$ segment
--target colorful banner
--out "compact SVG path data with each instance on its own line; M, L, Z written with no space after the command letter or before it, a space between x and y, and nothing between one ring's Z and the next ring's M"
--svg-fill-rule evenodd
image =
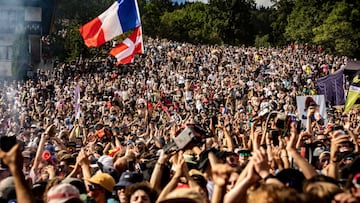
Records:
M353 106L359 98L360 94L360 71L358 71L352 81L352 84L350 85L346 100L344 112L347 113L348 113Z
M319 95L323 95L325 96L325 100L327 103L331 103L333 105L342 105L345 103L344 92L343 83L344 85L343 74L343 69L341 69L330 75L320 78L317 81L317 85L318 93Z

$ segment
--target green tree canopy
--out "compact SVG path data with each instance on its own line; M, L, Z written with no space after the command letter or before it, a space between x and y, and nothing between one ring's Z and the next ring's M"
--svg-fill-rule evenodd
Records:
M255 0L209 0L209 4L195 3L186 3L182 5L175 4L170 0L138 0L139 7L142 23L143 34L146 36L164 38L183 42L213 44L272 46L285 45L291 42L312 43L323 45L328 52L339 54L345 54L351 56L355 56L360 53L359 35L360 31L359 1L339 0L272 0L273 4L270 8L256 7ZM106 46L94 49L86 49L78 32L79 27L100 14L110 6L114 0L90 0L86 1L76 0L70 1L58 0L54 18L53 30L54 40L52 49L60 59L72 60L78 54L91 57L99 51L106 54Z
M341 55L352 55L358 47L359 34L356 29L354 29L350 21L353 18L359 18L359 10L352 5L345 2L346 1L340 1L342 2L337 2L329 15L326 19L323 24L313 29L315 35L314 39L314 43L325 45L325 46L330 48L334 52Z
M208 5L201 3L196 3L192 4L188 4L185 8L173 11L174 12L166 12L161 18L161 29L164 30L163 36L167 38L172 39L179 41L190 41L194 43L204 43L208 44L221 43L221 39L214 25L209 17L210 15Z

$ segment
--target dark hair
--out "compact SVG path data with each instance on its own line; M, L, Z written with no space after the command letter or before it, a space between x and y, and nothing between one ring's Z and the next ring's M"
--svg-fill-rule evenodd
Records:
M126 186L126 191L125 191L127 199L130 200L131 196L138 190L143 190L150 198L151 203L155 203L158 197L158 192L152 188L148 182L139 182L141 183L136 183L131 185L127 187Z
M106 198L109 199L107 198L112 198L113 196L112 192L108 191L109 190L104 189Z

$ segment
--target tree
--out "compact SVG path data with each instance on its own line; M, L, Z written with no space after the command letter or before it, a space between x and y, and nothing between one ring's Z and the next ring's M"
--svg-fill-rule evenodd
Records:
M112 5L114 2L114 0L89 0L85 1L81 0L57 0L56 5L55 18L58 19L77 19L81 25L89 21L99 15Z
M213 22L216 22L217 28L219 33L221 33L221 37L226 44L232 44L237 45L244 44L249 45L253 43L254 39L254 28L252 24L252 11L256 10L256 5L254 0L210 0L211 17Z
M272 0L273 5L271 6L270 15L271 21L270 19L272 31L271 34L274 44L278 45L282 45L286 44L287 41L285 35L284 36L285 30L288 24L287 20L289 16L292 11L295 4L294 0Z
M65 54L67 61L72 61L76 59L76 57L79 57L86 49L82 38L79 31L79 27L81 26L76 19L73 19L67 29L66 34L64 40L64 48L66 55Z
M267 48L271 46L271 44L269 42L269 35L259 36L258 34L255 39L255 41L254 45L257 47L265 47Z
M198 43L213 44L222 42L220 37L218 33L209 16L210 15L208 5L201 3L194 3L192 4L187 4L183 9L179 9L172 12L166 12L161 18L161 30L165 30L164 31L161 36L168 38L179 41L188 41L194 43Z
M85 47L83 40L79 32L79 27L84 24L88 22L102 13L115 1L111 0L88 0L90 1L74 0L70 1L64 0L58 0L57 3L54 18L55 19L51 36L53 42L50 46L53 51L54 49L54 55L58 57L62 61L72 61L81 54L85 54L85 56L91 57L91 51Z
M313 28L321 24L320 20L317 15L319 14L318 9L315 5L317 0L300 0L296 2L294 8L291 13L288 19L288 23L285 31L285 35L289 40L302 42L303 43L311 41L313 38L313 31L312 33Z
M170 0L151 0L153 1L140 0L138 6L139 4L139 7L142 23L143 30L144 34L145 34L152 37L156 37L161 36L163 31L160 28L161 21L161 17L167 12L173 12L176 6L175 4L174 6Z
M359 12L358 8L355 8L354 5L342 1L336 3L333 8L331 12L322 25L319 26L313 29L315 36L313 41L324 46L330 48L334 52L341 55L345 55L352 56L356 50L359 46L358 41L360 37L359 32L352 26L351 19L355 18L359 18Z

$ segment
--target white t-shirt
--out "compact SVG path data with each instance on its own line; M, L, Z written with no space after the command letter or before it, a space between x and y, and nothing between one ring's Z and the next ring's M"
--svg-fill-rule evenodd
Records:
M185 96L186 100L192 100L192 91L185 91Z

